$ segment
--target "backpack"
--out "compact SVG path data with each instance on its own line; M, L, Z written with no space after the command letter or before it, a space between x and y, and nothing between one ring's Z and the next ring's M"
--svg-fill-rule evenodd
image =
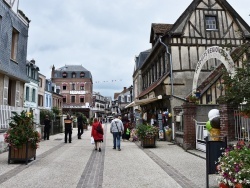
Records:
M96 128L96 131L101 134L103 134L102 124L101 126L100 122Z

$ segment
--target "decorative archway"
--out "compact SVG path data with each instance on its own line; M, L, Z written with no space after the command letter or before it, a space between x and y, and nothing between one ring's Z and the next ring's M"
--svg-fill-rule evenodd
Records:
M231 57L226 50L225 51L222 47L216 46L211 46L213 47L209 47L201 56L196 66L195 72L194 75L192 90L192 94L197 88L197 86L199 75L204 64L210 59L216 58L222 62L226 68L229 74L231 74L231 76L234 76L235 72L234 63Z

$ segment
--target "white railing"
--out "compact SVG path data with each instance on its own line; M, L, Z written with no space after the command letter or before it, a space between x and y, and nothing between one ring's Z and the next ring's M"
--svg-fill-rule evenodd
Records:
M250 141L250 118L247 117L240 114L241 113L237 110L234 111L235 127L235 139L239 141L240 140Z
M0 105L0 129L8 129L9 127L10 116L11 118L13 114L11 113L15 111L15 112L19 113L24 109L21 107L16 107L5 105Z

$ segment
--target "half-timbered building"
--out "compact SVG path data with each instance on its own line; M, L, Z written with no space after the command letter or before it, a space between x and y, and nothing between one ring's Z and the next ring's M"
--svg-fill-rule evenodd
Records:
M240 16L226 0L193 0L187 8L181 15L174 24L152 24L151 30L150 41L152 48L150 53L141 67L141 79L142 91L135 101L141 108L143 112L147 113L147 122L153 114L157 115L168 109L175 117L174 108L181 106L186 102L188 96L196 93L198 89L202 90L200 103L205 104L215 104L217 98L222 94L218 73L214 71L225 64L217 57L211 58L207 58L208 53L213 53L213 46L217 46L222 51L221 55L230 54L238 47L248 42L250 38L250 27ZM212 83L207 81L209 77L213 77L214 89L211 89ZM197 67L197 63L204 60L204 65ZM197 84L194 88L194 76L197 76ZM200 71L198 75L195 75L198 69ZM140 103L140 101L149 101L145 103ZM232 61L237 61L234 57ZM172 121L168 121L169 125ZM200 85L203 85L201 89ZM162 97L157 96L162 95ZM167 119L172 120L172 118Z

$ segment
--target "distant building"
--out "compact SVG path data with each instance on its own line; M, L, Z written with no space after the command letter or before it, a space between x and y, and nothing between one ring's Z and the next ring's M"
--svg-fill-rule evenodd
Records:
M63 96L63 100L62 109L64 114L68 113L71 114L75 114L78 112L80 112L84 114L88 117L90 116L90 109L92 106L92 101L93 85L92 76L91 72L86 69L81 65L66 65L64 66L57 69L56 70L54 66L52 67L51 78L52 82L56 84L56 90Z
M31 60L26 62L26 73L28 77L29 81L28 83L25 83L24 88L25 92L24 99L24 108L33 113L36 124L40 122L40 111L38 108L38 93L39 75L39 67L35 65L35 60Z

